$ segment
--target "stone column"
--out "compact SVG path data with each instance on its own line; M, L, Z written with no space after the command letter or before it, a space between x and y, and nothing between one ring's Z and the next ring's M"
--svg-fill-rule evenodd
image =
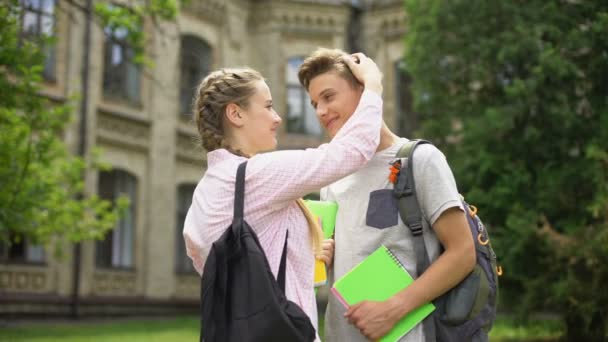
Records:
M179 45L179 33L176 24L162 23L163 35L155 31L153 53L156 57L154 70L150 71L154 78L150 81L149 113L152 124L150 128L149 166L149 182L145 185L148 189L147 193L148 211L144 220L144 239L138 245L145 249L143 262L144 282L144 293L147 298L167 298L173 291L175 248L175 210L176 190L173 182L175 170L176 138L176 130L179 113Z

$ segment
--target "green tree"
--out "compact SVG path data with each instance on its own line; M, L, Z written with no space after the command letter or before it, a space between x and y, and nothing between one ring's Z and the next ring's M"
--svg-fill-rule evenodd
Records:
M608 293L604 288L608 282L608 2L599 0L579 1L471 1L405 0L409 21L405 60L408 71L413 75L417 111L421 113L422 135L440 145L452 165L462 192L480 208L481 217L491 226L495 248L506 273L501 279L502 305L518 311L523 317L532 311L545 310L560 313L567 329L566 340L605 341L608 321Z
M62 138L66 125L72 117L73 103L56 103L41 95L42 76L44 56L43 47L54 43L53 37L39 37L27 40L21 33L21 21L25 2L18 0L8 0L5 5L0 6L0 190L0 244L14 243L26 238L34 243L44 244L65 240L76 242L85 239L102 238L106 232L114 227L120 213L128 204L127 199L120 199L115 205L94 195L85 195L83 176L86 168L100 168L94 157L84 158L70 154ZM127 41L137 53L137 61L144 62L143 53L146 41L141 26L144 21L170 20L175 18L177 11L177 2L172 0L151 0L140 6L130 7L97 3L90 13L91 20L109 29L126 28L129 33ZM71 8L85 13L89 10L76 1L67 0L62 3ZM88 166L85 159L90 159Z

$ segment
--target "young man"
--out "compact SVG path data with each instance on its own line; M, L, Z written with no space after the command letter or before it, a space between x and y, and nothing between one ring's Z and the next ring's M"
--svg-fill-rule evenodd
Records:
M410 286L384 302L363 301L345 310L335 296L330 295L325 319L325 341L355 341L376 340L384 335L405 315L417 307L436 298L457 284L472 271L475 264L474 246L454 178L443 154L432 145L421 145L416 151L414 158L414 174L416 178L416 191L425 219L423 230L426 248L432 261L431 266ZM383 123L378 150L366 167L321 190L321 200L338 201L339 209L336 221L334 261L329 273L330 286L381 245L386 245L401 261L410 274L415 275L416 262L411 232L398 217L398 209L392 194L393 184L389 182L390 166L401 146L409 140L397 136ZM335 135L354 112L362 93L363 88L340 59L346 52L339 50L319 49L304 61L299 71L299 80L308 92L320 122L331 138ZM401 341L424 341L424 334L421 324L401 339ZM440 256L440 244L445 248Z

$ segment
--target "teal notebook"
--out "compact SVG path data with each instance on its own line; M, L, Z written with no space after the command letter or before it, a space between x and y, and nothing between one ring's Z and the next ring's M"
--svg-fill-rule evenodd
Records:
M365 259L346 274L335 282L331 290L346 308L364 300L382 301L386 300L411 284L413 279L399 261L387 247L381 246ZM390 332L378 341L391 342L397 341L430 314L436 307L431 303L426 303L409 313L396 324Z
M336 202L330 201L305 200L304 202L311 212L320 219L323 232L325 238L327 239L332 237L334 233L335 227L335 222L338 209L338 205Z

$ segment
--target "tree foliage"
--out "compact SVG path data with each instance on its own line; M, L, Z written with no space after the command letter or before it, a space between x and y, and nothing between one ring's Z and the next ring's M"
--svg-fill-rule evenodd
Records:
M56 39L52 37L38 37L39 39L25 39L21 33L21 22L24 3L18 0L9 0L0 9L0 190L0 244L13 243L26 239L34 243L44 244L54 241L68 240L74 242L85 239L100 238L115 225L120 213L128 204L128 199L122 198L113 204L94 195L86 194L83 181L84 172L89 168L99 168L94 153L84 158L72 155L62 138L67 125L74 116L74 102L60 103L51 100L42 94L43 48L45 44L53 44ZM96 4L92 16L97 24L113 29L124 28L128 33L127 42L133 46L141 62L146 41L141 26L145 19L168 20L175 18L178 3L172 0L145 1L145 6L111 6L106 3ZM87 11L79 2L67 0L63 4L77 11Z
M421 113L422 134L441 146L453 168L461 191L480 208L481 215L492 227L493 243L506 273L501 279L502 305L524 314L540 310L552 310L561 314L567 327L567 338L590 341L604 341L608 322L608 293L602 289L608 282L608 3L600 0L522 1L471 1L405 0L409 23L406 45L406 66L413 77L417 111Z

